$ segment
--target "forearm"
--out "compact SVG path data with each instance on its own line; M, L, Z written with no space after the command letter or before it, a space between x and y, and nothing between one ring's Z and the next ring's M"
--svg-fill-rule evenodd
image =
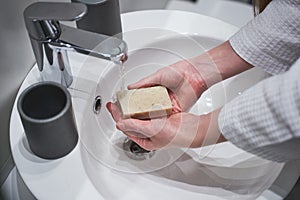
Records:
M228 40L222 44L214 48L207 52L211 59L214 63L221 76L222 79L224 80L238 74L247 70L253 67L252 65L248 63L237 54L231 46Z
M218 109L205 115L200 115L199 118L198 128L197 133L191 146L189 147L194 148L198 148L204 146L206 146L227 141L226 139L221 133L219 129L218 123L218 119L221 108Z
M249 69L254 67L248 63L239 56L233 49L228 40L220 45L210 50L205 53L191 59L191 62L200 75L200 79L204 81L207 89L214 84L231 77Z

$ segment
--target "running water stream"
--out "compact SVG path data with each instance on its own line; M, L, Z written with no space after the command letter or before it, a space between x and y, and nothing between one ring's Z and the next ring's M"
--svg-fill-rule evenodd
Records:
M125 152L128 157L134 160L143 160L151 158L154 155L155 151L149 151L144 149L134 142L132 141L128 138L124 139L123 148ZM113 59L114 63L119 66L119 79L120 85L119 90L123 96L125 89L125 66L124 64L128 58L128 56L129 55L125 54L120 57ZM114 103L115 102L117 101L116 94L115 94L113 98Z

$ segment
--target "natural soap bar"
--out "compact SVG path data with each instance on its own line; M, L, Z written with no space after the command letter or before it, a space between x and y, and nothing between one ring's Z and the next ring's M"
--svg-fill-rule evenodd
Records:
M148 119L161 117L166 116L171 114L172 110L172 104L166 88L161 86L156 86L154 87L144 88L129 90L121 91L117 92L117 99L123 114L123 118L129 118Z

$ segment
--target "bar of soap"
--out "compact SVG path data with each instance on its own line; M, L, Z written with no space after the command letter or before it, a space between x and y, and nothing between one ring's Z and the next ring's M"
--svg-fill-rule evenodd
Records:
M119 105L123 114L123 118L128 118L149 119L163 117L171 114L172 110L172 104L166 88L161 86L155 86L153 87L136 89L130 90L120 91L116 94Z

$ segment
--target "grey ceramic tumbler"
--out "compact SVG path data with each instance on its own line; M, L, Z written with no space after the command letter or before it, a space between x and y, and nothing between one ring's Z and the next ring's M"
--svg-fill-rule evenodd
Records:
M119 0L71 0L72 2L79 3L83 3L87 6L88 10L86 15L84 15L81 19L76 22L78 28L89 31L110 36L115 36L122 40L122 30L120 13Z
M31 150L34 154L42 158L49 159L55 159L63 157L73 150L77 143L78 139L78 134L72 107L71 97L66 87L54 82L40 82L29 87L23 91L18 100L17 106L28 142Z

